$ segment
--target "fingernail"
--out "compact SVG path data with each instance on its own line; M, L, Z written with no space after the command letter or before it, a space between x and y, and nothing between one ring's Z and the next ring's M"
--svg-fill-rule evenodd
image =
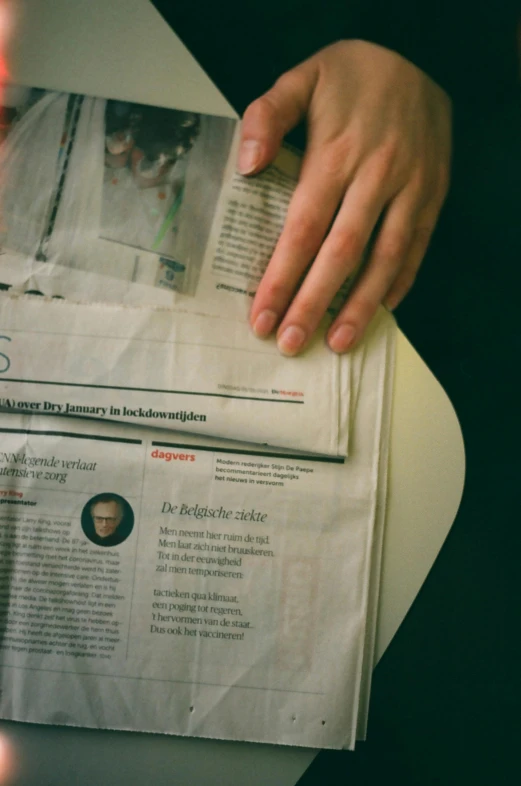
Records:
M277 314L270 310L263 310L257 317L253 326L253 333L259 338L266 338L273 330L277 321Z
M355 330L353 326L346 324L338 326L328 339L329 347L335 352L339 353L346 352L354 342L355 336Z
M245 175L252 173L260 162L261 156L261 148L259 143L254 140L249 140L242 143L239 153L238 166L238 170L240 174Z
M286 328L278 339L278 349L283 355L292 356L296 354L302 347L306 339L306 334L303 329L297 326L291 326Z

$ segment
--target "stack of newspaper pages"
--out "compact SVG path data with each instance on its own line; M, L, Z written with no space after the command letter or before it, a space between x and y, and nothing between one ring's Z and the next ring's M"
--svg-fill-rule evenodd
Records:
M298 173L298 157L285 148L263 175L246 180L235 173L238 126L230 119L13 86L6 89L0 134L0 430L0 716L8 719L319 747L350 748L365 732L374 647L380 559L383 533L395 323L382 309L363 342L353 353L340 357L326 349L323 331L301 358L281 358L273 341L258 342L245 325L251 298L277 241Z

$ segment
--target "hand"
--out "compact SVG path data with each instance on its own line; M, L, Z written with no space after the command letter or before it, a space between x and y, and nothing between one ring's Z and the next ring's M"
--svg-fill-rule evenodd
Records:
M342 283L358 266L378 219L382 220L367 263L349 297L327 333L329 348L341 354L356 345L381 302L392 310L412 287L448 189L451 147L451 104L445 92L418 68L394 52L368 42L354 40L335 43L280 77L272 89L248 106L244 116L238 168L242 174L256 174L274 159L285 134L306 116L308 137L300 178L289 207L285 225L252 304L250 321L256 336L267 337L277 326L278 347L283 354L295 355L305 347ZM302 285L296 290L309 265Z

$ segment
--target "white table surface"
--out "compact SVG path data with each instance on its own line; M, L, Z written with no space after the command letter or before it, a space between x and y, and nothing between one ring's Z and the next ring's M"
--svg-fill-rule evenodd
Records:
M236 117L234 111L149 2L141 0L3 0L8 17L5 56L10 79L18 83ZM458 420L446 394L401 332L398 339L390 451L389 491L377 641L377 658L381 657L420 588L454 520L462 494L465 464L463 442ZM141 784L188 786L292 786L310 764L317 751L274 746L191 739L131 733L45 727L0 721L0 782L3 786L1 757L2 744L11 744L19 767L13 783L19 786L58 784L111 786Z

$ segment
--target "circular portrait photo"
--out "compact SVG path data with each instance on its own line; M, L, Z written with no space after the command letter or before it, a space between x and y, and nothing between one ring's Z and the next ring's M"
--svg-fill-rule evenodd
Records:
M134 513L128 501L119 495L112 493L102 493L91 498L84 507L81 516L81 526L86 537L94 544L105 547L117 546L128 538L132 531L134 524Z

